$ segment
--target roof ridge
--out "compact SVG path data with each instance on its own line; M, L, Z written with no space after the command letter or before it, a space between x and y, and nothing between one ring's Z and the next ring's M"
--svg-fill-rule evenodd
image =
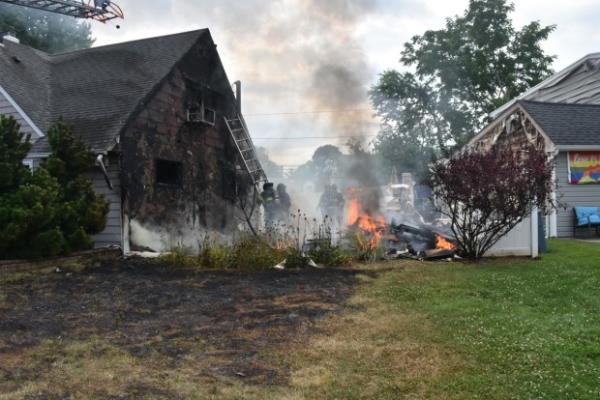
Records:
M200 33L209 32L209 28L204 28L200 29L192 30L176 33L149 37L131 40L122 42L114 43L93 47L75 50L60 53L52 54L43 53L48 55L50 59L61 56L70 55L76 53L82 53L87 52L119 46L129 44L147 41L164 38L169 38L197 33L200 34Z

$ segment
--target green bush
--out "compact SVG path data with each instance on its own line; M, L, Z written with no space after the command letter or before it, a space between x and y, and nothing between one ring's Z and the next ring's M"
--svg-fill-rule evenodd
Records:
M285 259L286 250L281 250L271 247L268 243L261 239L254 236L248 235L238 239L231 249L229 261L229 267L238 270L261 270L268 269L273 267Z
M200 267L200 263L198 257L192 255L188 250L181 246L177 246L169 251L169 252L161 255L157 260L158 262L163 263L174 266L186 268L196 268Z
M351 254L338 246L332 245L328 245L324 246L320 246L311 250L309 253L309 255L317 264L328 267L334 267L347 266L352 262L353 258Z
M94 157L87 147L74 137L70 129L61 121L47 132L52 151L47 161L33 171L22 164L30 149L29 137L20 132L20 128L14 119L0 116L0 259L50 257L91 248L92 242L90 235L104 230L108 208L108 204L103 197L95 194L91 181L82 175L94 167Z

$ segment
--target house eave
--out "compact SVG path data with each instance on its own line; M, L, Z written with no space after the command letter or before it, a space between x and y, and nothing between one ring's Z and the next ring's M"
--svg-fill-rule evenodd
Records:
M30 118L18 104L0 84L0 95L6 98L11 105L27 123L36 134L41 138L45 136L45 135Z
M26 158L29 159L43 159L48 157L52 154L50 152L47 152L43 153L28 153Z

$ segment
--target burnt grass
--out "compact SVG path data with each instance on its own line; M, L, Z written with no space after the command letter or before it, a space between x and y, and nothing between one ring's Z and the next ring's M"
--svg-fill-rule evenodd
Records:
M311 334L319 331L319 320L346 307L345 300L353 293L358 282L357 274L366 272L346 269L311 269L287 271L270 271L248 273L225 271L197 272L145 260L131 259L99 264L78 272L60 272L29 276L0 284L3 300L0 307L0 356L28 351L45 342L59 340L84 341L92 337L98 337L138 358L159 357L165 368L176 369L187 355L211 359L203 373L207 378L218 379L222 377L244 380L253 384L285 384L289 370L263 356L267 350L303 345ZM0 380L36 380L43 374L43 365L25 365L7 370L0 365ZM198 343L202 343L202 350L198 350Z

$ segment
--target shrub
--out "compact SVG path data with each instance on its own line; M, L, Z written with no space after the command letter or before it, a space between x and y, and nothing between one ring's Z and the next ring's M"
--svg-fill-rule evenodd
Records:
M181 246L177 246L172 249L167 253L161 255L157 260L158 262L178 267L189 268L195 268L200 266L200 262L198 258L192 255L188 250Z
M253 236L247 235L236 241L230 252L230 256L229 267L238 270L261 270L268 269L273 267L285 259L286 252L272 247L266 242L260 238Z
M13 118L0 117L0 259L19 258L36 258L60 255L73 251L88 249L92 246L90 235L104 230L109 205L102 197L95 194L90 180L82 176L93 167L93 157L89 150L74 137L68 127L61 122L49 131L49 136L52 152L48 160L32 172L22 164L30 148L29 137L21 133L19 126Z
M309 255L317 264L322 265L328 267L333 267L346 266L351 263L353 258L350 252L344 250L339 246L333 245L329 244L331 245L319 246L314 248L309 251Z
M220 243L211 240L207 234L200 245L200 251L198 258L199 263L202 267L212 269L225 269L230 267L230 248Z
M310 258L301 251L294 248L289 248L285 253L285 267L291 269L295 269L304 268L308 266L310 262Z
M549 206L552 190L552 164L544 150L530 145L516 148L510 143L496 145L486 150L467 150L444 162L440 162L433 167L434 196L442 203L440 211L450 218L452 230L458 243L463 256L473 259L479 259L500 239L531 213L534 206L544 210Z

